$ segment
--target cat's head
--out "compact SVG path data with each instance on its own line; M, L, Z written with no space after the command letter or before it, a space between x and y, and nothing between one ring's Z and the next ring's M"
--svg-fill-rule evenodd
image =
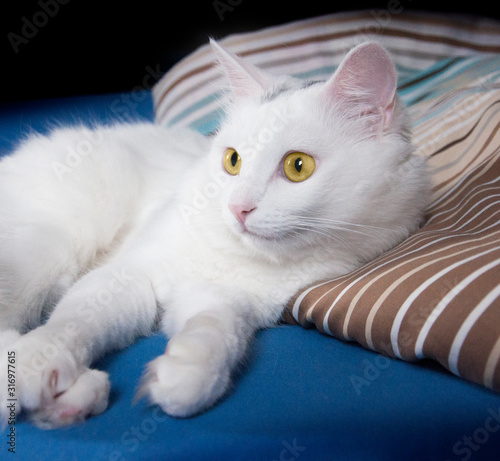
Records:
M387 52L378 44L371 42L360 45L349 52L335 73L325 82L306 81L289 77L279 77L268 74L212 42L213 50L229 84L231 95L224 122L214 137L211 153L215 165L228 176L227 186L222 190L219 198L224 220L232 231L241 238L243 243L261 253L275 256L300 255L314 248L327 248L340 257L366 259L395 244L417 226L422 205L410 205L423 183L412 179L411 164L412 148L409 142L405 115L396 95L397 77L395 68Z

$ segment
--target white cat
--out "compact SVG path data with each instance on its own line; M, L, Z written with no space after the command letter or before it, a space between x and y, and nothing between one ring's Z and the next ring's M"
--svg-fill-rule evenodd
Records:
M95 360L109 350L123 348L160 326L170 340L165 354L150 363L139 392L172 416L187 417L209 408L227 391L233 372L256 330L276 325L288 300L301 288L313 282L346 273L392 247L418 228L429 196L429 181L424 160L413 155L405 113L396 96L396 71L386 51L375 43L365 43L353 49L327 83L270 76L212 42L213 49L233 93L222 128L209 140L193 132L147 124L57 129L49 136L32 136L0 164L0 401L3 422L8 421L8 357L16 356L16 411L24 410L40 427L56 427L79 421L106 410L109 388L108 374L90 368ZM69 156L79 146L88 146L77 162Z

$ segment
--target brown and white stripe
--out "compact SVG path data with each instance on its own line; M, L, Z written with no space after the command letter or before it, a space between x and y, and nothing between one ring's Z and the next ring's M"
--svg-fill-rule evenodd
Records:
M246 58L255 64L273 73L326 78L340 62L349 49L363 41L375 39L390 50L402 75L411 74L416 70L424 70L444 58L482 53L500 53L500 32L497 24L486 20L473 21L463 17L455 18L451 27L449 17L406 12L392 13L372 10L334 14L264 29L260 31L230 36L220 41L230 50ZM152 90L157 122L166 125L183 124L205 132L213 129L220 117L219 91L223 85L213 64L213 55L208 45L204 45L173 67Z

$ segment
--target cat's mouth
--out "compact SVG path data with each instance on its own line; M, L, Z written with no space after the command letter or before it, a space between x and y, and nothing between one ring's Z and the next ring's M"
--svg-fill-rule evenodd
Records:
M240 236L248 238L254 242L271 242L282 241L290 238L295 235L301 232L291 229L286 229L273 227L273 229L259 229L254 226L247 226L242 223L240 231Z
M248 239L252 243L256 243L259 241L266 241L268 242L273 241L277 238L275 233L266 232L261 229L257 229L256 226L250 226L244 223L238 222L233 231L240 237L244 239Z
M252 247L256 249L262 249L266 251L280 247L279 243L289 242L287 244L297 243L306 230L306 228L287 225L285 223L292 224L285 219L259 220L254 219L243 222L234 219L229 226L236 235Z
M268 235L257 233L246 228L242 230L242 234L250 237L255 239L262 240L270 241L275 240L276 236L274 235Z

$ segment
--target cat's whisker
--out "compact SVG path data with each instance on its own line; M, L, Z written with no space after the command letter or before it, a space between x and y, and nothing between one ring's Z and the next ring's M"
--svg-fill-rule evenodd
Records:
M336 241L340 243L346 247L346 243L344 239L343 239L337 234L332 231L333 232L328 232L326 231L328 230L315 228L307 225L297 225L293 227L297 230L303 230L309 232L313 232L315 233Z
M317 231L317 233L320 229L324 232L328 231L328 233L345 233L346 230L351 231L351 230L343 228L334 223L322 222L317 222L313 220L302 219L293 223L293 227L299 228L300 227L305 230ZM353 232L366 235L367 233L357 230ZM335 234L336 238L340 235Z
M360 224L326 218L297 216L294 218L298 219L301 224L306 224L326 228L343 232L350 232L368 236L374 233L381 233L386 234L392 231L396 232L396 230L380 226L376 226L365 224Z

